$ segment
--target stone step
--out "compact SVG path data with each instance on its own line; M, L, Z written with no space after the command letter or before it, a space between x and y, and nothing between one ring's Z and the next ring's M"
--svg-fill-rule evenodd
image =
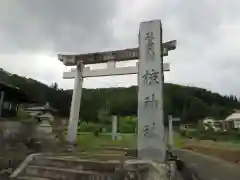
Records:
M60 168L50 167L36 166L31 165L27 166L25 171L26 175L27 176L31 176L54 179L64 179L68 180L83 179L88 179L92 177L96 177L99 176L99 173L94 172L90 171L84 171L72 169Z
M111 156L116 157L123 157L127 154L124 152L113 152L115 151L107 152L106 151L104 152L105 151L97 153L95 152L96 153L86 152L82 152L78 155L89 156L89 155L93 156L91 155L98 156L106 156L113 157Z
M140 179L144 179L145 175L149 175L153 173L157 177L164 177L161 179L167 179L169 171L167 164L159 164L155 162L149 161L139 160L133 159L135 160L119 161L99 161L93 160L79 159L75 157L60 157L37 155L39 156L30 156L34 158L20 165L19 169L16 170L15 175L10 177L13 179L19 179L26 180L30 179L37 180L49 180L53 179L72 180L110 180L137 179L142 178ZM146 179L150 178L150 176ZM105 167L104 162L106 165ZM113 166L114 168L110 167Z
M72 158L56 157L42 157L41 156L34 158L34 159L31 163L30 161L30 165L40 166L44 166L60 168L74 169L77 170L87 171L106 172L114 172L120 168L121 168L121 162L116 160L103 161L97 160L81 159L70 157Z
M21 176L16 178L18 179L16 180L51 180L53 179L47 178L38 177L30 176Z
M118 160L123 161L128 159L132 159L135 157L131 157L120 154L104 154L106 153L102 154L101 153L99 154L94 154L86 153L82 153L77 156L84 159L88 159L103 160ZM61 157L63 157L62 155Z

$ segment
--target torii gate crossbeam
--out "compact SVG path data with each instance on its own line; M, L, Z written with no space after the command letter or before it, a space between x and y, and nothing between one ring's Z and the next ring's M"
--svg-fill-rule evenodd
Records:
M78 54L60 54L58 55L58 59L64 63L64 65L68 66L72 66L77 65L78 60L83 62L83 64L90 64L105 63L109 61L125 61L139 59L139 48L129 48L127 49L113 51L99 52L94 53ZM176 40L171 40L173 41L170 41L163 43L163 56L168 56L168 52L176 49Z

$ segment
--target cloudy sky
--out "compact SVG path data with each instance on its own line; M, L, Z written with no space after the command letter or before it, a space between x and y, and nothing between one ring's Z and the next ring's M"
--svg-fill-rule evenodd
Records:
M65 89L73 87L73 80L62 80L62 73L68 69L61 64L57 58L57 53L62 52L74 52L84 53L125 48L136 47L138 42L137 38L140 22L155 19L161 19L164 31L163 34L164 41L175 39L179 42L176 50L171 52L164 60L170 63L171 71L165 74L167 82L202 87L225 94L236 94L240 97L240 82L238 78L240 73L240 0L139 0L43 0L39 1L35 0L0 0L0 67L12 73L36 79L47 84L57 82L59 86ZM84 82L84 87L89 88L95 88L115 86L128 86L136 84L136 76L122 76L120 77L97 78L87 79Z

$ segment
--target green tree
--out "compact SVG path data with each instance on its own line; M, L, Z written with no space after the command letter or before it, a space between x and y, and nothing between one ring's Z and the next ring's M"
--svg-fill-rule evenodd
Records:
M166 83L164 86L164 116L167 117L168 113L176 117L181 117L181 120L188 123L197 123L197 120L209 116L219 119L223 119L231 113L235 109L239 109L240 105L239 101L235 95L227 96L223 96L205 89ZM83 92L80 111L80 118L86 121L93 122L100 122L99 113L102 109L107 108L109 115L128 116L137 116L137 105L138 107L137 97L138 88L135 86L127 88L113 88L91 89L83 89ZM18 87L27 94L32 103L42 104L43 105L47 102L49 102L51 106L57 109L60 116L69 116L72 96L72 90L65 90L59 89L57 83L53 83L52 85L48 86L31 78L27 78L12 74L0 68L0 82Z
M202 118L205 118L207 115L207 107L205 103L201 100L195 97L192 97L189 101L189 103L187 107L187 109L185 109L185 111L184 118L185 118L189 121L191 121L196 122Z
M52 83L50 87L54 89L54 90L58 90L58 85L55 81L54 83Z

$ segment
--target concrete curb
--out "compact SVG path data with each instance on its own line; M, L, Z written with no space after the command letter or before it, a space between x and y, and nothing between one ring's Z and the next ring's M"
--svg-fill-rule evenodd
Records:
M42 153L35 153L37 154L32 154L28 155L25 159L19 166L15 171L14 169L14 172L10 175L10 179L12 179L16 178L19 174L21 172L22 172L29 163L34 160L34 158L40 155L42 155Z

